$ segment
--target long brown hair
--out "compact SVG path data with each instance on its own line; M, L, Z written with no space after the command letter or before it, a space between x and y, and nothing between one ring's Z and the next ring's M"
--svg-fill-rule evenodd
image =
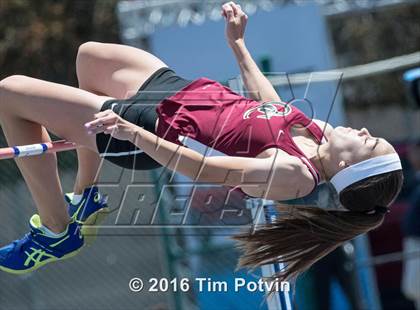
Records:
M285 263L285 268L274 275L270 280L286 281L295 278L317 261L345 242L359 235L367 232L379 226L383 221L386 212L398 195L401 189L403 181L403 174L400 170L382 174L367 178L351 185L340 192L339 201L348 211L331 211L311 206L279 206L278 210L280 213L276 220L272 223L259 226L255 231L245 233L232 237L239 241L239 246L244 252L239 261L238 267L246 267L252 269L262 265L281 262Z

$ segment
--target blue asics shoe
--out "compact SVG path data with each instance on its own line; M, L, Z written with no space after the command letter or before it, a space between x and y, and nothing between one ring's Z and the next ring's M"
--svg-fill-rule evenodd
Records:
M65 199L68 204L68 212L70 217L80 224L85 225L91 225L97 223L99 213L106 213L109 209L106 203L107 201L107 197L100 194L97 187L93 186L84 190L82 200L77 204L72 204L73 193L65 193Z
M82 226L81 231L85 238L86 243L89 245L94 241L97 233L97 227L94 225L99 225L105 218L109 211L107 204L107 197L100 194L97 186L84 189L82 200L77 204L72 204L73 193L69 193L65 194L65 199L68 204L68 212L71 218L73 219Z
M72 221L68 226L66 230L65 235L57 238L46 236L40 228L42 225L39 215L35 214L30 220L30 232L21 239L15 241L4 247L0 248L0 270L10 273L17 274L23 274L33 271L46 264L49 263L66 259L76 255L81 249L84 244L84 239L80 232L80 227L76 222Z

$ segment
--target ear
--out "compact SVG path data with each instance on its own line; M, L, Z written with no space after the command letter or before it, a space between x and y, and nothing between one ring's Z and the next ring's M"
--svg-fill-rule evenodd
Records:
M339 164L339 168L343 169L349 166L345 161L340 161Z

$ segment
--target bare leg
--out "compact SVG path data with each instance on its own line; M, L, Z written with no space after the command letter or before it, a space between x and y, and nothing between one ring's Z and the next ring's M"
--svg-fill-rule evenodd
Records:
M78 170L76 179L73 190L75 194L82 194L85 188L91 187L92 185L96 184L100 168L101 160L97 152L92 151L87 148L77 148L78 164Z
M75 142L82 147L96 151L95 137L87 134L83 126L85 122L93 119L93 115L98 112L104 101L109 98L104 98L79 89L22 76L13 76L0 81L0 120L9 145L19 145L49 141L50 138L45 128L64 139ZM17 164L25 180L37 206L43 224L55 232L63 231L69 220L64 202L56 164L56 156L52 154L16 159Z
M133 91L137 91L150 75L160 68L168 66L165 63L155 56L143 50L128 46L115 44L92 42L88 42L80 45L77 57L77 74L79 82L79 87L94 93L101 94L120 99L126 98L127 92Z
M31 192L37 206L43 206L38 208L40 216L44 224L52 230L58 232L62 231L68 222L68 217L61 194L61 189L59 177L57 171L57 159L55 154L47 154L29 159L16 159L16 162ZM50 141L49 135L44 128L33 122L11 116L6 116L3 114L1 118L1 122L3 130L7 138L9 145L16 145L29 144ZM48 208L50 205L55 207Z
M15 145L50 141L46 128L58 136L70 141L76 142L80 147L78 152L79 160L79 172L75 187L78 193L85 187L95 182L96 173L99 165L98 160L95 137L88 135L82 125L92 119L94 114L98 112L104 101L112 98L97 96L103 94L111 97L124 98L128 91L137 90L144 81L156 70L167 66L156 57L144 51L130 47L112 44L105 44L91 42L81 45L77 62L80 87L90 91L88 92L70 87L21 76L13 76L0 81L0 119L9 144ZM35 157L18 159L16 161L26 181L35 201L43 223L53 231L62 231L69 220L64 203L54 155L44 155Z
M76 63L77 74L80 88L95 94L108 96L121 99L126 98L128 92L132 91L136 92L151 74L160 68L167 67L162 61L153 55L145 51L135 48L123 45L92 42L88 42L81 45L78 52ZM78 153L79 168L74 188L75 194L81 194L85 188L95 183L101 160L97 153L85 148L79 148Z

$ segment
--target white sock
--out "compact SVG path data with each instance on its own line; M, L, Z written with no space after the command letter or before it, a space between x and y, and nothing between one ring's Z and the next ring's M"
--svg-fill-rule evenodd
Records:
M79 204L83 197L83 194L78 195L74 194L72 199L71 203L75 205Z
M59 238L65 236L67 232L67 229L64 231L60 233L55 233L53 232L45 226L43 224L39 229L47 236L53 238Z

